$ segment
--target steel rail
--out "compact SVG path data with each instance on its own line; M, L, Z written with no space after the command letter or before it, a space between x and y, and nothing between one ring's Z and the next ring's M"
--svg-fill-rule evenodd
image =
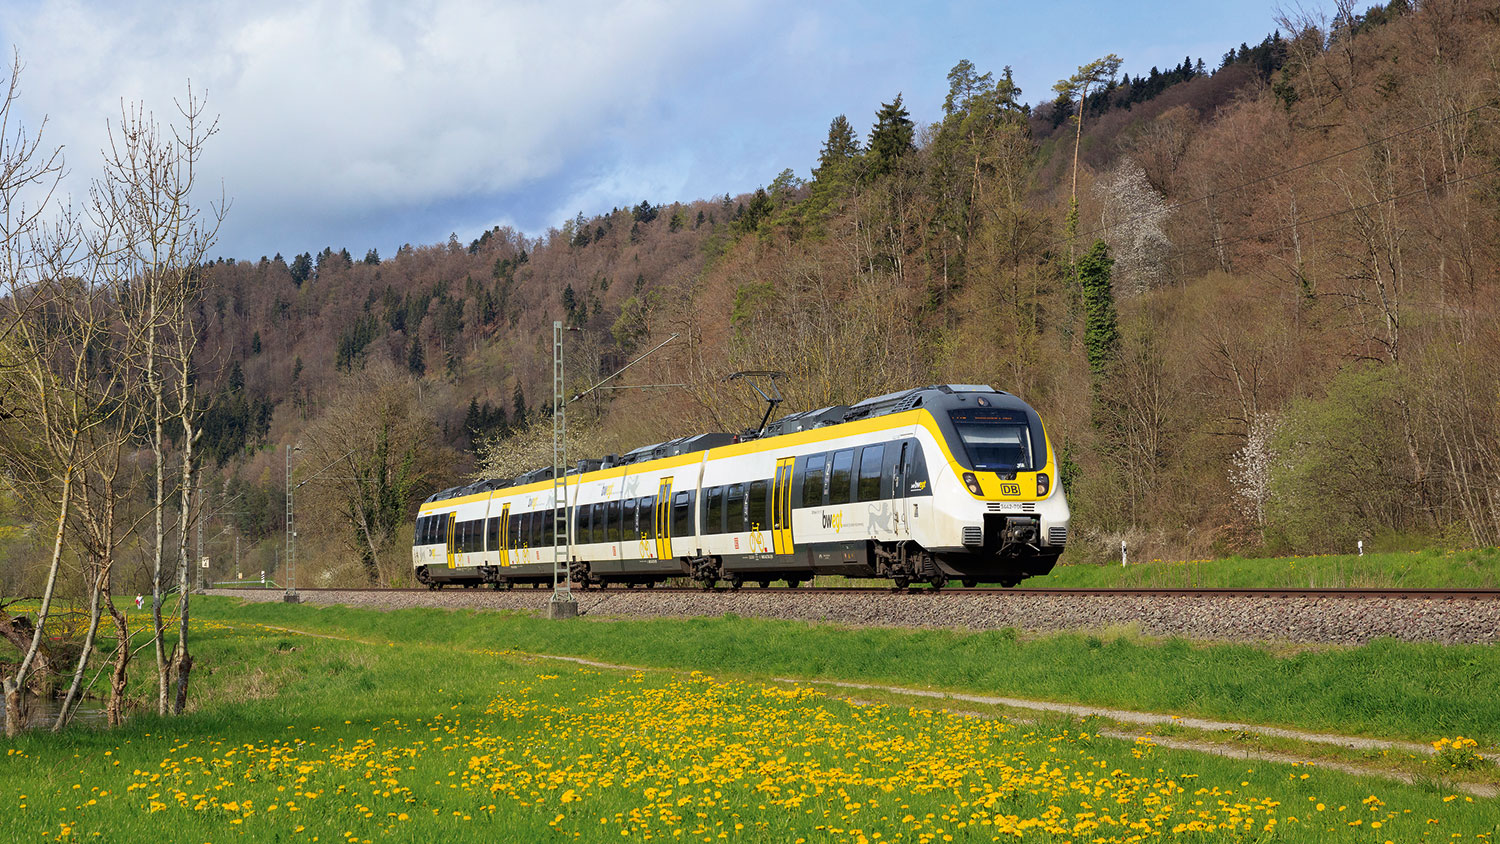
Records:
M891 587L749 587L736 590L724 586L705 591L702 587L675 587L661 586L648 589L644 584L629 589L623 584L614 584L607 588L594 586L587 590L579 590L581 594L681 594L685 593L752 594L773 592L786 595L865 594L899 594L920 597L983 595L1025 597L1113 597L1200 598L1205 597L1338 599L1500 600L1500 589L1302 588L1117 588L989 587L932 589L927 586L898 591ZM431 591L424 587L327 587L301 589L306 592L325 592L394 593ZM500 591L541 592L541 588L518 585L513 589ZM222 591L270 591L251 586L222 589ZM494 591L481 587L473 590L457 589L440 591Z

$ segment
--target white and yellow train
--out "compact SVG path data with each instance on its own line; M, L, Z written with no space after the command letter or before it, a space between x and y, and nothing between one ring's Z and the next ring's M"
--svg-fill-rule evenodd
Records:
M1056 481L1057 458L1038 414L1020 399L986 386L938 385L783 417L754 438L708 433L650 446L620 456L582 462L567 474L563 501L558 503L550 468L505 481L483 481L437 493L420 506L412 556L417 580L432 587L552 582L557 529L570 526L569 573L576 586L654 584L670 578L692 578L703 585L784 582L794 587L820 574L890 579L898 589L920 581L941 587L950 579L1008 585L1049 572L1067 542L1070 514L1064 492Z

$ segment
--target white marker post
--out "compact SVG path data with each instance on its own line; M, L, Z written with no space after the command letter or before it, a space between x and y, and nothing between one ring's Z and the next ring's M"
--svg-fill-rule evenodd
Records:
M1127 563L1127 544L1125 540L1121 540L1121 563L1122 567L1125 567Z
M1357 544L1358 552L1358 556L1363 556L1363 541L1358 539Z

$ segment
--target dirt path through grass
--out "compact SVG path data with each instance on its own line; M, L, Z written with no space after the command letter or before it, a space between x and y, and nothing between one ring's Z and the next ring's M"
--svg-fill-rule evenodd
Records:
M774 682L882 692L896 695L956 701L1066 715L1082 718L1096 716L1117 722L1147 725L1175 725L1189 729L1245 733L1364 750L1393 750L1416 754L1433 755L1433 747L1419 743L1300 731L1268 726L1063 703L821 679L809 681L785 677L771 677ZM1419 779L1403 772L1326 760L1311 761L1290 754L1258 749L1240 748L1165 736L1151 736L1149 741L1156 746L1227 757L1287 764L1305 764L1359 776L1373 776L1413 785ZM516 656L567 662L600 669L635 672L672 670L604 662L586 658L529 651L509 651ZM264 629L299 635L379 646L387 643L271 625L257 624ZM1500 797L1500 789L1486 784L1455 782L1444 784L1450 789L1485 798ZM1132 742L1141 737L1127 732L1106 729L1097 731L1100 736ZM989 718L995 714L954 710L963 714ZM842 696L854 703L869 703L850 696Z

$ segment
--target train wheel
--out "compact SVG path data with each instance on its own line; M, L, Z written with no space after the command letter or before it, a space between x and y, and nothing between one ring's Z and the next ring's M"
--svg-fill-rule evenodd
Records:
M893 591L900 592L907 590L911 582L905 576L897 576L893 578Z
M948 583L947 578L941 575L933 575L928 579L933 591L941 590Z
M624 586L628 589L636 589L637 584L633 582L627 582Z
M729 578L729 585L731 590L738 591L743 585L743 579L738 575L734 575Z
M789 578L786 580L787 588L798 588L801 584L801 580L794 578Z
M965 579L962 581L964 588L975 588L979 581L972 579Z
M652 581L645 584L646 589L653 589L656 585L656 581Z
M760 580L758 582L760 589L769 588L771 581L769 580Z

